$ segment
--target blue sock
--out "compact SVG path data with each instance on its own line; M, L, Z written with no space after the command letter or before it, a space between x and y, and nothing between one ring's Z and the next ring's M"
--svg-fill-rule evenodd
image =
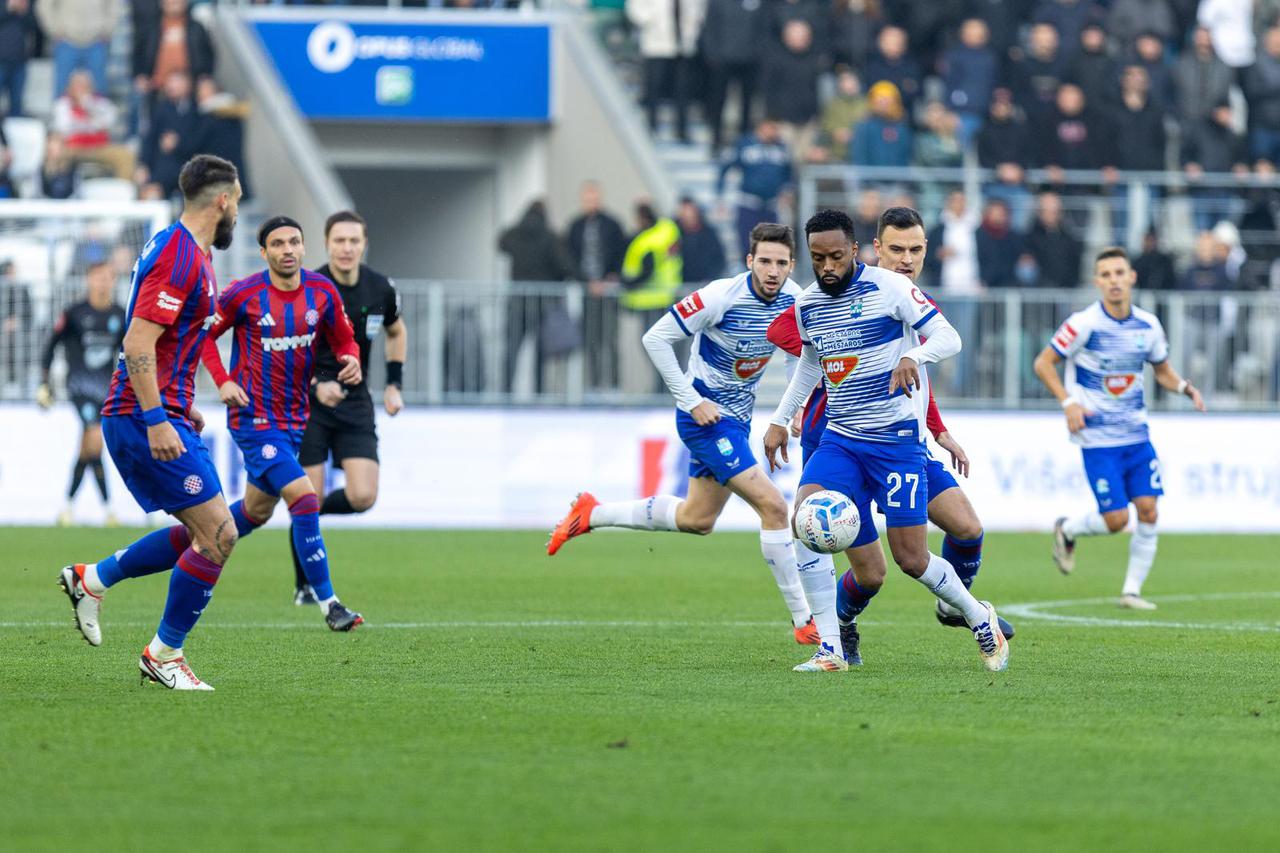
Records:
M293 520L291 531L294 546L308 581L320 602L335 596L330 578L327 556L320 530L319 519L319 501L317 495L311 494L302 497L288 507Z
M864 611L879 589L867 591L857 584L851 568L841 578L837 586L837 616L840 621L849 622Z
M982 556L983 534L979 534L977 538L969 540L962 540L956 539L949 535L945 536L941 556L954 567L957 575L967 589L971 587L981 566Z
M190 535L183 525L176 525L170 528L153 531L132 544L97 563L97 572L104 586L109 588L123 579L140 577L171 569L179 557L190 545Z
M188 547L179 558L171 576L169 590L162 619L157 634L161 641L172 648L181 648L187 635L193 628L211 598L222 568Z
M256 520L247 515L243 505L243 499L235 502L228 508L236 525L238 537L243 538L257 529L265 523L266 519L260 520Z

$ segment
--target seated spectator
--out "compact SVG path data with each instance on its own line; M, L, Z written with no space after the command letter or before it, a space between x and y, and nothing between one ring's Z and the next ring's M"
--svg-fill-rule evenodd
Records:
M1172 74L1165 57L1165 44L1157 35L1148 32L1140 35L1134 43L1128 62L1139 65L1146 71L1149 81L1149 96L1154 105L1163 112L1171 108L1174 102Z
M1086 25L1080 34L1079 48L1072 61L1067 77L1081 87L1088 102L1101 104L1116 91L1118 76L1118 65L1109 52L1106 34L1099 23L1094 22Z
M724 276L726 269L726 259L723 245L715 229L707 226L701 207L689 197L680 199L677 221L680 231L680 247L684 282L701 285Z
M63 138L67 153L72 161L96 163L110 169L116 177L132 180L136 157L130 148L123 144L112 142L111 136L117 113L115 105L111 101L95 92L92 76L86 71L79 70L72 73L65 93L53 105L51 129Z
M1054 100L1067 72L1067 64L1061 52L1059 36L1055 28L1047 23L1037 23L1030 28L1026 55L1016 59L1010 63L1006 74L1015 99L1032 126L1038 126L1052 115Z
M981 18L968 18L961 24L958 43L943 54L938 70L943 78L948 107L959 117L961 143L966 145L980 127L987 112L998 69L997 59L989 44L990 38L988 27Z
M869 115L856 125L849 159L854 165L869 166L889 166L904 167L909 165L912 152L912 134L910 125L906 120L904 107L899 91L893 83L882 80L872 86L869 93Z
M1280 163L1280 25L1266 31L1256 63L1244 72L1243 87L1249 106L1250 144L1250 156L1255 160L1264 160L1272 164Z
M1024 241L1024 251L1034 260L1037 285L1043 287L1070 288L1079 285L1083 245L1067 228L1063 215L1062 199L1054 192L1042 192L1038 198L1036 219Z
M1175 34L1175 22L1173 13L1168 0L1113 0L1107 20L1107 31L1121 44L1132 44L1140 34L1145 32L1154 33L1160 40L1171 40Z
M1248 67L1255 61L1256 42L1252 25L1251 4L1240 0L1202 0L1197 10L1197 22L1209 30L1216 54L1230 67L1237 69Z
M47 136L41 171L41 196L51 199L67 199L73 196L78 184L78 178L74 163L68 154L62 139L57 133L51 133Z
M140 186L150 183L159 184L163 198L172 196L177 190L179 173L183 165L192 155L202 150L197 147L201 139L200 116L193 101L191 79L183 70L169 73L162 98L156 102L142 150L141 160L136 181Z
M1191 39L1191 48L1182 52L1172 72L1178 117L1185 125L1208 118L1214 106L1227 98L1236 73L1216 55L1209 29L1199 25L1193 32Z
M914 160L916 165L931 167L948 167L955 168L962 165L963 157L963 146L958 136L960 123L956 114L948 110L941 102L931 101L925 108L922 124L926 131L916 136Z
M1014 222L1020 227L1030 215L1029 192L1024 185L1025 174L1023 164L1031 161L1029 133L1025 119L1017 110L1010 90L1002 87L994 91L987 121L978 135L977 150L979 164L985 169L992 169L996 180L983 188L984 195L1003 199L1009 205Z
M876 42L877 46L865 69L864 78L871 83L886 81L893 84L906 108L910 110L920 92L924 75L918 63L908 52L908 37L906 31L899 27L890 25L881 30Z
M195 146L197 151L216 155L233 163L237 168L242 188L242 200L253 197L243 152L244 120L249 116L250 106L247 102L239 101L232 94L219 91L217 84L212 78L202 78L196 85L196 98L199 115L199 136Z
M7 115L23 116L24 107L23 96L26 78L26 68L31 52L31 44L36 35L36 24L29 0L4 0L4 5L0 9L0 93L7 93ZM5 116L6 110L0 108L0 116Z
M63 92L69 87L74 70L81 69L89 73L95 91L107 91L107 70L109 41L119 22L120 9L115 3L102 0L41 0L34 8L42 30L52 43L51 53L54 66L53 93Z
M1224 101L1215 107L1209 118L1183 128L1182 162L1184 171L1192 185L1193 216L1197 230L1207 231L1220 219L1229 215L1233 199L1230 188L1197 186L1199 179L1206 173L1219 174L1231 172L1247 173L1247 147L1244 137L1235 130L1233 110L1229 101Z
M849 145L852 140L853 128L867 113L867 100L862 91L861 83L856 73L846 67L838 73L836 83L836 94L824 105L821 116L819 139L806 158L816 162L847 162Z
M985 287L996 288L1016 286L1019 282L1016 276L1016 268L1019 257L1023 251L1023 240L1012 228L1008 208L1002 200L994 199L988 201L984 208L981 222L975 234L979 278Z
M813 32L809 23L802 19L792 19L784 25L780 42L766 49L761 78L766 115L780 123L783 134L793 151L807 150L812 123L818 112L817 84L823 61L813 46Z
M1142 251L1132 264L1137 277L1137 287L1152 291L1173 290L1178 284L1172 256L1160 249L1157 231L1153 228L1148 230L1143 237Z

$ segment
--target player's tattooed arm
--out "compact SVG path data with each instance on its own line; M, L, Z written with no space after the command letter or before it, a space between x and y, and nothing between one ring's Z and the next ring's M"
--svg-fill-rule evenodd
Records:
M126 354L125 359L127 373L130 377L134 377L154 372L154 357L148 354L142 353L143 354L131 355Z

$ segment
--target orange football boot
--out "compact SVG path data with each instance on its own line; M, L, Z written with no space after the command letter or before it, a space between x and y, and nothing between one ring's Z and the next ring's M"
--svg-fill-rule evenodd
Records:
M592 511L600 503L590 492L583 492L578 494L572 503L569 512L554 528L547 546L547 555L555 555L566 542L575 537L590 532L590 519Z
M804 625L794 627L794 636L797 643L803 645L819 645L821 641L819 632L813 619L812 615Z

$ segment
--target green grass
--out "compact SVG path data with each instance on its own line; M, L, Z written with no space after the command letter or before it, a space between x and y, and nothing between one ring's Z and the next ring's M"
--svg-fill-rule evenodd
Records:
M1009 672L988 675L966 633L936 625L926 591L895 574L864 619L864 668L841 675L804 676L789 671L807 652L790 641L785 612L751 535L597 534L571 544L554 560L541 555L542 535L529 533L336 532L327 537L340 592L369 622L352 636L328 633L314 609L294 608L284 534L268 530L242 542L187 650L196 672L218 688L214 694L180 695L137 683L136 656L155 628L166 590L163 576L121 584L106 599L103 647L89 648L75 633L54 577L60 564L101 555L132 538L131 531L0 530L0 846L13 850L545 849L908 850L1280 850L1275 799L1280 763L1280 579L1275 572L1277 538L1164 536L1147 592L1163 605L1153 614L1126 614L1101 601L1042 612L1182 627L1095 626L1020 618ZM1123 573L1126 538L1084 541L1076 574L1065 579L1049 566L1044 536L991 535L978 591L1000 604L1113 596Z

